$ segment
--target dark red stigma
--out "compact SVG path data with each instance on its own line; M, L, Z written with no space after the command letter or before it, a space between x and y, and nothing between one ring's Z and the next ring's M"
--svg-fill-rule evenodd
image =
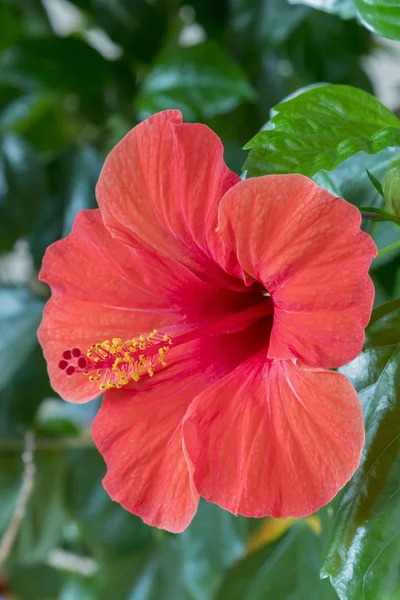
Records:
M65 375L72 376L76 372L77 368L82 370L86 367L88 363L87 359L83 356L81 350L77 347L73 347L75 348L65 350L62 355L62 357L57 366L67 374Z

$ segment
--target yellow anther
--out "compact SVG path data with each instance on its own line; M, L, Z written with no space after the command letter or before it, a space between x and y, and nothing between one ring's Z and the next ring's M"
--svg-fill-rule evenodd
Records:
M115 388L119 389L133 380L137 383L144 374L152 378L155 374L155 365L167 366L165 359L172 343L171 337L154 329L145 336L144 334L126 341L116 337L90 346L87 351L88 365L85 372L91 382L97 381L101 382L99 386L101 391Z

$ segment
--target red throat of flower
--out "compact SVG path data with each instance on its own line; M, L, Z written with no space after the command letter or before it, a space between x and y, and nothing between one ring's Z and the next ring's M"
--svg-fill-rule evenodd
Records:
M241 312L230 315L212 323L180 335L173 339L155 328L151 333L124 341L120 338L115 338L91 345L83 354L80 348L76 347L64 351L58 365L61 370L65 372L66 376L81 374L88 376L90 381L99 383L99 390L104 391L111 388L120 388L132 381L137 382L144 375L152 377L156 368L167 366L166 357L172 346L178 346L198 338L213 334L232 333L242 330L258 321L272 317L273 307L270 297L264 301Z

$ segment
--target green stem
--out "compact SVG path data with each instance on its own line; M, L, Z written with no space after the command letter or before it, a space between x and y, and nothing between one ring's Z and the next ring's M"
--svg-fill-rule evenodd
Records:
M379 250L376 258L379 258L393 251L393 250L400 249L400 240L399 240L394 243L390 245Z

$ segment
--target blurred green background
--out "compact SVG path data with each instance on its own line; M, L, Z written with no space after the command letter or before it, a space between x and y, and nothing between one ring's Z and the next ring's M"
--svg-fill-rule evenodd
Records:
M186 120L206 122L223 140L228 165L239 173L247 155L241 148L268 120L271 107L298 88L317 82L346 83L372 92L372 83L361 66L377 45L371 34L353 19L345 20L303 5L291 5L282 0L99 0L0 0L0 523L0 597L27 600L330 600L338 597L326 579L320 582L319 575L332 508L322 510L317 520L282 524L234 517L215 506L203 503L189 529L178 537L149 527L108 499L100 483L106 467L90 440L90 425L99 401L77 407L61 401L50 388L36 332L49 291L36 280L46 246L68 233L77 211L95 206L94 187L106 153L133 125L154 112L170 107L181 109ZM378 304L400 295L399 259L396 253L379 262L374 271ZM368 206L368 196L375 193L364 172L356 192ZM373 231L385 246L392 241L390 223ZM394 156L390 153L380 161L377 175L383 174ZM26 506L18 513L25 494Z

